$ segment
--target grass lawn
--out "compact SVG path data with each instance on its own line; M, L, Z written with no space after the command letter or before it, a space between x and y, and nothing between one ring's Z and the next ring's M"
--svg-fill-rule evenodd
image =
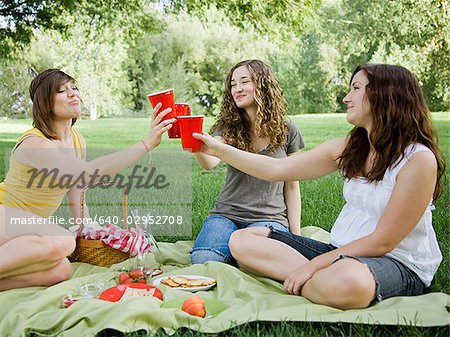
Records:
M255 322L237 327L217 335L224 336L383 336L389 335L410 336L449 336L449 328L430 328L371 326L352 324L321 324L305 322L280 322L276 323ZM329 230L343 205L342 190L343 179L338 174L311 181L301 182L302 206L302 226L314 225ZM77 122L77 128L85 137L89 148L120 148L134 143L145 136L150 119L106 119L95 121L82 120ZM192 167L193 194L192 199L192 236L185 239L195 238L205 217L213 206L223 184L225 176L225 165L221 164L212 171L204 172L195 161ZM326 115L305 115L291 116L292 120L299 126L306 143L307 150L328 139L345 136L351 127L346 121L344 114L328 114ZM444 258L430 290L450 293L449 270L449 236L450 200L448 184L448 167L447 170L447 187L437 204L433 216L434 225ZM11 121L0 121L0 155L3 163L5 153L4 149L11 149L18 137L31 126L31 120ZM447 162L450 157L450 113L433 113L433 119L438 130L441 147ZM211 336L211 334L202 334L186 329L180 329L174 336ZM178 140L163 138L162 148L172 148L181 147ZM3 181L5 174L5 166L0 165L0 177ZM207 118L205 130L209 129L213 122L213 118ZM105 336L110 336L112 332L105 332ZM126 336L138 336L137 332Z

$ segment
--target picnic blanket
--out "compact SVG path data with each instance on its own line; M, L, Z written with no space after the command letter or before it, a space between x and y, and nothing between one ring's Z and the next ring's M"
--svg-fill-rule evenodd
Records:
M305 321L328 322L349 322L369 324L398 325L441 326L450 325L449 303L450 295L442 293L431 293L414 297L399 297L387 299L368 309L345 311L311 303L302 297L289 295L284 292L281 284L267 278L253 276L237 268L221 263L211 262L201 265L190 265L189 254L192 245L192 241L180 241L176 243L159 243L164 265L164 275L189 274L208 276L217 279L217 286L207 291L202 291L195 293L200 297L217 301L222 304L221 310L211 317L201 318L189 315L178 308L167 307L166 303L181 301L194 295L192 293L161 287L164 297L164 302L154 298L133 298L114 303L93 299L80 301L67 308L60 308L60 298L64 295L70 293L82 284L111 279L118 275L117 269L118 265L107 268L98 267L82 263L73 263L73 273L69 280L50 287L33 287L0 292L0 336L24 336L32 332L38 335L79 336L91 336L105 329L113 329L123 332L131 332L140 330L153 331L161 328L170 333L181 327L185 327L204 332L220 332L235 326L256 320L265 321ZM304 227L301 234L326 241L329 233L315 227Z

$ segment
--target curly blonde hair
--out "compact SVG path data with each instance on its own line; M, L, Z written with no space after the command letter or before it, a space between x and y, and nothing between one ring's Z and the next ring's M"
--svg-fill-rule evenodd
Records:
M249 60L241 61L232 68L227 76L225 83L225 88L220 112L216 121L211 129L211 133L217 130L221 131L221 136L228 144L245 151L255 152L251 145L251 127L250 120L245 110L237 106L231 94L231 81L233 73L239 67L244 66L248 69L251 79L255 86L255 102L257 109L254 128L254 132L257 136L269 139L269 144L268 149L271 151L285 145L288 131L285 119L287 104L277 79L270 67L262 61L253 59Z

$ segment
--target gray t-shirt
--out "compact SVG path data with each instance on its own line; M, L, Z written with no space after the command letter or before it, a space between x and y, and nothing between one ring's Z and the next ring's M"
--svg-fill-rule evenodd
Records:
M272 182L262 180L242 172L227 164L227 171L226 182L210 215L220 215L228 218L233 221L243 224L249 224L260 221L276 221L288 227L287 210L284 197L284 181ZM290 120L286 121L288 128L287 142L283 148L277 148L272 155L267 149L262 150L259 154L278 158L287 157L287 155L295 152L304 147L304 141L297 126ZM213 136L220 136L220 131L216 131Z

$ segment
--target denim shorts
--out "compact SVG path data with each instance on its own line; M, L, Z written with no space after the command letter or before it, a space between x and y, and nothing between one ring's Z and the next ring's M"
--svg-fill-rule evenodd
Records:
M349 258L354 259L366 265L373 275L376 285L376 289L374 298L370 304L370 306L384 299L395 296L410 296L423 294L426 288L425 284L421 280L416 273L415 273L399 261L385 255L380 257L360 257L345 255L340 255L334 262L342 259ZM283 242L288 245L310 260L317 256L333 250L337 248L331 244L322 242L309 238L295 235L289 232L282 232L272 228L267 237L273 239Z
M212 215L207 217L195 241L191 254L191 264L202 263L209 261L213 261L224 262L229 264L236 265L236 261L232 256L229 247L229 240L233 232L239 229L255 227L269 227L274 228L281 232L289 232L288 228L280 223L272 221L262 221L246 224L235 222L226 217L217 215Z

